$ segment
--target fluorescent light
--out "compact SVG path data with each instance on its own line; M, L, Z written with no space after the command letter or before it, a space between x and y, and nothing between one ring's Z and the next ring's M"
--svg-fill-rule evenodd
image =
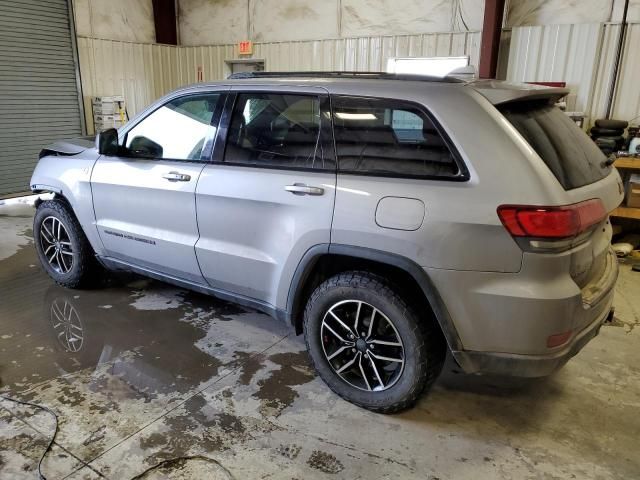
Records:
M402 58L389 58L387 64L387 72L399 74L408 74L427 75L439 77L444 77L451 73L455 70L469 65L469 56L462 56L460 57L424 57Z
M335 112L335 116L343 120L375 120L378 118L374 114L370 113L357 113Z

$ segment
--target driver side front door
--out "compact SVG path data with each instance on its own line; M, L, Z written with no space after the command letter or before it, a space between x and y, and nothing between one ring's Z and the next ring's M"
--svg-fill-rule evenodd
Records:
M173 99L153 111L121 135L122 152L120 156L101 156L93 169L91 181L97 228L108 258L185 281L198 284L204 283L196 258L194 248L199 236L196 219L195 190L198 179L210 156L217 132L217 126L226 95L222 91L184 95Z

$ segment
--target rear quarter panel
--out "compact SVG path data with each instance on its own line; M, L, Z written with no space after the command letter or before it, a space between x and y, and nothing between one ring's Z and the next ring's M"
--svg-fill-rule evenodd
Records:
M543 163L528 161L533 152L509 124L486 99L473 90L457 85L410 85L395 96L387 89L361 89L342 87L341 94L398 98L422 104L435 118L454 144L469 171L469 180L464 182L437 180L403 179L346 174L338 175L332 242L379 249L408 257L423 267L460 270L499 272L517 272L521 269L522 251L503 227L496 213L497 206L507 203L553 204L563 202L558 183ZM374 221L377 203L386 195L420 199L425 205L425 218L418 230L410 231L382 228Z

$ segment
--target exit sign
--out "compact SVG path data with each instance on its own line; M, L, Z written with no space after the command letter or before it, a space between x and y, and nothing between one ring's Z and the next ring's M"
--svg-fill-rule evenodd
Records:
M252 42L250 41L242 41L238 43L238 46L239 54L244 55L248 55L252 54Z

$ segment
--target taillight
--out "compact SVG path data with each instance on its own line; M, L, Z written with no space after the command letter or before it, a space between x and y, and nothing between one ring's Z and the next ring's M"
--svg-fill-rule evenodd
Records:
M577 237L605 219L607 214L601 201L597 199L592 199L575 204L563 206L543 206L503 205L497 208L497 212L501 221L510 234L517 239L522 238L545 240L571 240ZM548 246L547 241L543 245Z

